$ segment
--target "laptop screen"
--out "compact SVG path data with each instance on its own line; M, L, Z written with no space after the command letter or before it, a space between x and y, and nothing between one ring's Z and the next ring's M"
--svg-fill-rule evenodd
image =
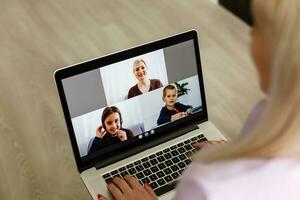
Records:
M62 70L69 70L65 76L56 77L61 85L60 94L64 109L66 118L72 142L74 152L83 161L100 157L122 149L126 151L127 147L139 146L150 141L168 134L174 134L173 130L196 121L201 121L200 117L207 117L202 78L200 59L195 38L185 38L178 41L162 42L160 47L160 41L156 41L156 45L151 46L152 43L135 48L141 52L128 50L112 55L79 64Z

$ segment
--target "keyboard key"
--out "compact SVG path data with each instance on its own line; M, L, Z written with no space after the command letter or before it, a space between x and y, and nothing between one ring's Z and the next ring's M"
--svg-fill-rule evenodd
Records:
M130 175L132 175L138 172L136 170L135 168L130 168L128 171Z
M193 154L191 153L193 152L189 151L184 154L188 157L189 157Z
M171 165L171 168L173 171L174 172L180 169L178 167L177 165L173 165L172 167Z
M155 172L159 171L158 167L154 166L150 168L153 173L157 173Z
M180 154L182 155L179 155L179 159L181 160L185 160L187 158L184 154Z
M120 172L127 170L126 169L126 167L122 167L117 170Z
M153 165L156 165L158 162L155 158L151 160L150 159L150 163Z
M193 137L192 139L191 137L191 141L197 141L197 137Z
M168 148L166 149L164 149L163 152L165 153L170 152L170 149Z
M160 163L159 165L158 163L158 168L162 170L162 169L166 168L166 165L164 163Z
M141 161L139 160L137 161L135 161L134 164L137 165L141 164Z
M152 159L156 157L153 153L152 155L149 156L150 159Z
M174 184L176 183L172 183L170 184L164 185L161 187L155 189L154 192L155 192L157 196L159 196L168 192L174 189L176 185Z
M165 153L167 154L164 154L164 157L167 159L169 159L173 156L169 153Z
M178 172L174 172L174 174L173 172L171 176L174 178L172 179L176 179L180 176Z
M185 145L184 147L187 151L193 149L193 147L189 144Z
M129 174L128 171L124 171L120 173L122 177L124 177Z
M154 174L153 174L149 176L149 179L152 181L154 181L158 179L156 175Z
M170 149L172 150L174 150L178 147L174 146L171 146Z
M184 146L184 143L181 143L177 144L177 147L181 147Z
M188 139L189 140L184 141L184 144L188 144L192 142Z
M187 166L186 165L184 162L179 162L181 163L178 163L179 168L183 168Z
M165 184L167 182L163 179L159 179L157 182L159 186L161 186Z
M134 168L138 171L140 171L144 170L144 167L142 165L139 165Z
M173 163L177 163L181 161L176 157L175 157L171 159L173 162Z
M164 177L166 175L161 171L160 171L156 173L157 177L160 178Z
M186 165L187 165L191 163L191 159L187 159L185 160L184 161Z
M147 157L144 158L140 161L145 162L149 160L149 158Z
M172 181L173 180L171 176L169 175L165 177L164 176L164 180L168 183Z
M204 138L206 137L202 134L201 134L196 137L199 139Z
M120 174L117 174L112 177L118 177L122 178Z
M111 175L114 176L119 173L117 172L119 171L115 170L111 172Z
M111 182L112 182L112 178L108 178L106 179L105 180L105 181L107 184Z
M144 176L145 175L141 172L140 172L136 174L137 179L142 179Z
M179 153L184 153L186 150L182 147L181 146L178 150Z
M167 168L163 170L166 175L171 174L172 173L171 169Z
M179 154L177 150L173 150L172 152L171 150L171 154L174 156L177 156Z
M150 185L153 190L157 188L158 186L159 185L155 182L152 182Z
M127 167L125 168L129 169L133 167L135 165L131 164L129 164L125 166Z
M104 174L102 177L105 179L110 177L110 173L106 173L108 174Z
M144 170L143 173L147 176L149 176L151 173L152 172L148 169Z
M149 168L151 165L148 161L144 163L143 164L144 168Z
M160 162L162 162L166 159L162 156L160 156L156 159Z
M171 160L167 160L165 163L166 166L171 166L173 164Z
M159 156L163 154L163 152L161 151L159 152L158 153L157 151L156 156Z

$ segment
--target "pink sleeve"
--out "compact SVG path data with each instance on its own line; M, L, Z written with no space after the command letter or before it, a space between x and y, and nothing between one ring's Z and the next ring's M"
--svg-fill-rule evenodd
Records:
M205 189L195 180L188 179L183 177L183 179L181 179L176 189L176 194L174 200L206 200L208 199L207 196Z

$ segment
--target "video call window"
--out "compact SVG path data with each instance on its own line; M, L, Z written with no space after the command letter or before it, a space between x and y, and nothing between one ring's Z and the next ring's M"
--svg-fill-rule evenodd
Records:
M81 157L85 156L115 144L138 136L145 132L156 128L188 116L200 110L202 105L193 40L172 46L135 57L68 78L63 80L63 84L75 134Z

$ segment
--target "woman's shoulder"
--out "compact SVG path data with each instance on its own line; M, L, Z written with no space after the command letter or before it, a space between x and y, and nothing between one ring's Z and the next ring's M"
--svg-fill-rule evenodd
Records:
M158 79L150 79L150 84L153 85L161 87L163 86L161 81Z
M295 185L300 185L300 160L284 159L271 159L267 160L263 159L241 159L243 160L226 161L222 161L206 164L205 163L193 162L184 173L181 179L181 181L178 187L184 188L190 186L195 190L202 190L202 194L209 196L213 195L217 199L221 198L224 199L252 199L261 196L265 199L269 199L273 197L279 197L275 195L286 195L287 191L294 192L298 191ZM261 189L266 187L268 185L268 190L277 192L270 194ZM259 191L262 193L253 193L253 191ZM272 195L270 196L264 196L266 195Z

